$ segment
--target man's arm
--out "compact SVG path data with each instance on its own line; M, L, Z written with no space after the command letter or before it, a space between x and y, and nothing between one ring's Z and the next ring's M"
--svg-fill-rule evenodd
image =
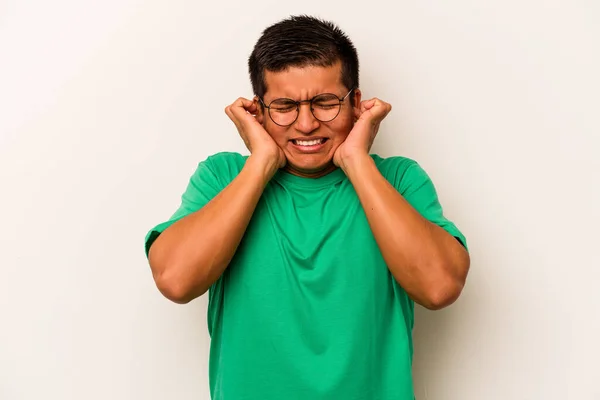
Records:
M150 265L156 285L164 296L177 303L186 303L205 293L209 288L222 274L230 262L244 234L266 185L279 168L285 164L285 157L282 151L255 118L256 104L249 100L240 98L225 110L236 126L240 135L252 153L238 176L225 188L203 207L179 220L163 231L151 246L148 255Z
M241 172L229 185L201 209L175 222L158 237L150 248L149 261L156 284L163 295L176 303L186 303L203 294L221 275L231 260L244 234L265 186L271 174L260 164L249 158Z
M465 283L470 263L468 252L459 242L442 228L423 218L381 174L369 154L370 149L378 131L381 122L391 110L392 106L376 98L361 102L360 109L355 109L356 123L346 139L338 148L334 156L334 162L343 169L355 188L377 243L389 269L397 281L414 301L430 309L439 309L451 304L458 298Z
M460 242L442 228L426 219L382 176L371 157L367 155L347 160L344 170L355 188L375 238L391 273L414 301L430 309L440 309L453 303L459 296L465 283L470 263L468 253Z

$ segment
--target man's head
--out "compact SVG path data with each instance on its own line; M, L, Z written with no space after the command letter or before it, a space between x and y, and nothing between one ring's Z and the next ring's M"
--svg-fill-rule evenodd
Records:
M297 16L279 22L265 29L258 41L249 59L249 68L251 81L259 111L257 118L285 153L289 171L298 175L319 176L331 171L333 156L337 148L345 139L352 128L360 101L358 56L355 47L346 35L333 23L306 16ZM306 101L326 92L336 96L320 97L312 103L313 112L307 102L302 103L296 118L296 106L291 102L286 109L285 104L275 100L285 98L295 101Z

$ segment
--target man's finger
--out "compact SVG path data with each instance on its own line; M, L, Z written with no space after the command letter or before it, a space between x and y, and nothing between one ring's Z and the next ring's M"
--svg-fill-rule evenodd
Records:
M258 123L254 116L257 110L256 105L251 101L246 99L240 98L231 106L230 110L241 126L246 126L247 124L251 124Z
M252 114L256 112L257 108L255 102L251 100L245 98L239 97L233 105L239 107Z
M391 105L380 100L375 98L375 99L368 100L361 104L361 110L359 120L363 120L365 123L369 123L374 125L380 123L387 115L391 110Z
M233 114L232 109L232 105L230 105L225 108L225 112L227 115L232 121L238 130L239 131L241 131L241 125L236 116Z
M361 102L361 112L363 112L372 108L375 104L377 100L378 99L374 98L372 99L366 100Z
M376 118L380 118L378 117L384 118L391 110L391 105L380 100L376 99L375 100L372 105L369 109L370 113Z

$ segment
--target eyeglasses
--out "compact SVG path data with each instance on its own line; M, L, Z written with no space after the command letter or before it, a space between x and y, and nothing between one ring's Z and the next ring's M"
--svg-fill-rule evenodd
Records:
M297 101L287 98L279 98L274 100L267 106L259 96L259 99L263 106L268 109L269 116L276 125L283 126L290 126L296 121L299 115L299 108L302 103L309 103L312 114L318 121L325 122L329 122L336 118L340 112L342 104L354 89L353 87L346 95L341 98L334 94L328 93L320 94L308 100Z

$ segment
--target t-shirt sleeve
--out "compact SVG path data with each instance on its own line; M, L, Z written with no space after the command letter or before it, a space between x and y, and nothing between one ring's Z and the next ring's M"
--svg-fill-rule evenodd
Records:
M449 220L444 216L443 209L438 198L437 192L431 179L421 166L416 161L411 161L404 171L397 178L395 184L396 188L409 203L425 218L431 222L441 227L454 237L468 250L466 238L453 222Z
M194 173L191 177L184 193L182 194L180 206L168 220L161 223L152 228L147 234L145 238L145 252L147 258L151 246L161 233L175 222L194 212L198 211L215 197L232 179L227 170L222 171L223 168L218 168L218 164L223 164L223 156L213 156L199 163Z

